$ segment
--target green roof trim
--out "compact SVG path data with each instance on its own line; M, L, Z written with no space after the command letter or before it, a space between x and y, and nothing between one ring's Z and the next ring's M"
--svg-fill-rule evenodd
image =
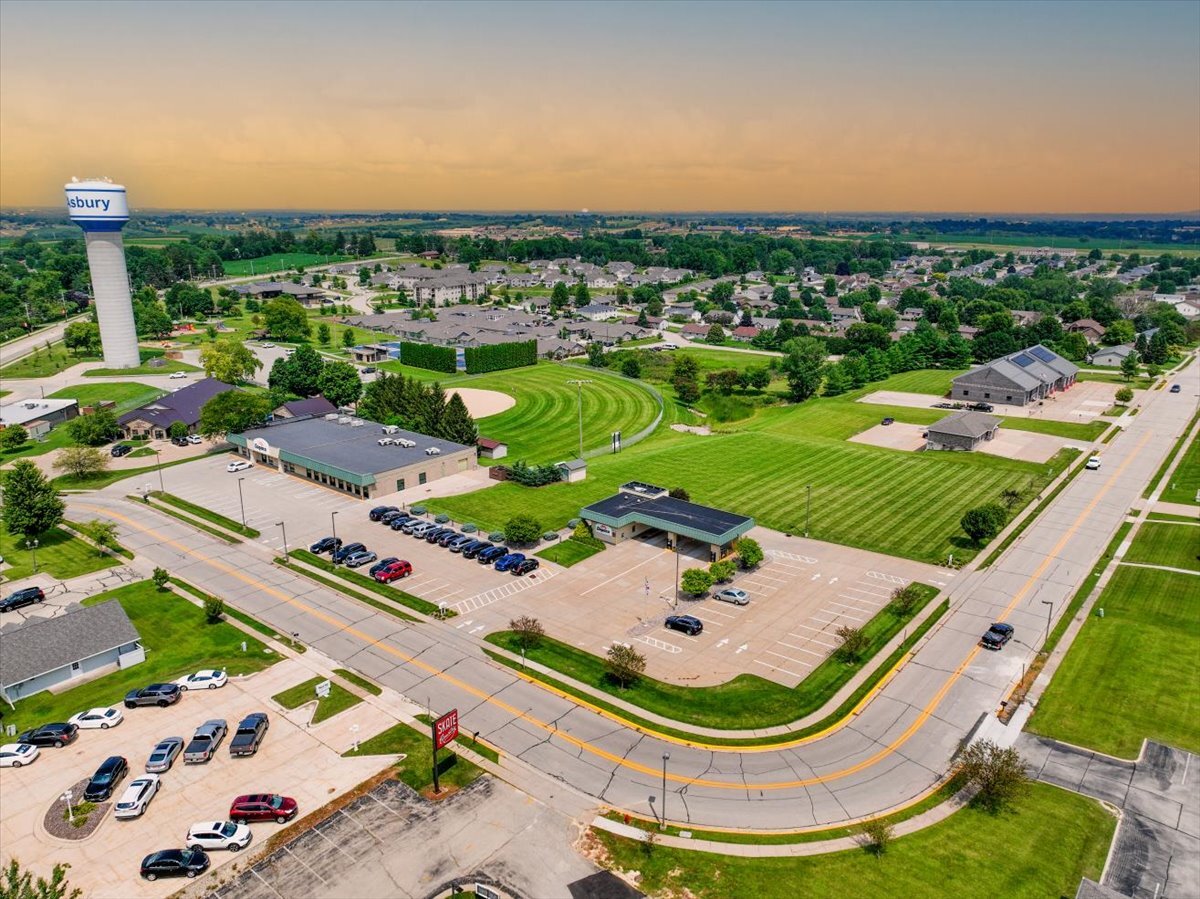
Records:
M632 510L621 516L612 516L593 510L590 506L581 510L581 517L591 521L606 524L614 528L620 528L635 522L641 524L702 542L723 546L743 535L755 526L754 518L750 518L722 533L713 533L696 528L677 524L636 509Z

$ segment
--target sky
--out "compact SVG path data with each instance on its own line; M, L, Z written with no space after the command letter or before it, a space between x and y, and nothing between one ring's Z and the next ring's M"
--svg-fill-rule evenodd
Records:
M1067 2L613 3L33 2L6 0L0 6L0 206L60 205L69 177L107 176L126 185L134 208L386 210L883 211L1158 213L1200 210L1200 2Z

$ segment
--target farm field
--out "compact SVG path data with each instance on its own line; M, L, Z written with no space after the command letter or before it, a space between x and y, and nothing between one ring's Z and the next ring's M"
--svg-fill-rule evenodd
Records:
M1120 566L1095 604L1105 612L1104 619L1093 615L1085 623L1030 720L1029 730L1123 758L1135 758L1145 737L1195 752L1200 751L1200 736L1194 724L1200 714L1200 608L1195 601L1197 576L1146 568ZM1188 525L1163 525L1192 531ZM1134 545L1147 538L1139 533Z
M1200 527L1189 524L1174 524L1166 522L1145 522L1139 530L1136 538L1124 557L1124 561L1196 571L1200 574Z
M1034 248L1071 249L1086 251L1096 248L1107 251L1116 251L1123 255L1138 253L1154 256L1167 252L1179 256L1190 256L1200 254L1200 245L1194 244L1131 241L1101 238L1087 239L1005 233L993 235L983 235L966 233L942 233L932 232L927 234L908 232L894 235L897 240L927 242L936 246L950 245L962 249L979 248L999 250L1011 250L1019 256L1022 250Z
M326 255L306 253L290 253L286 254L275 254L254 259L225 260L223 264L226 276L242 276L263 275L274 272L284 271L300 266L320 265L349 261L351 257L343 255Z

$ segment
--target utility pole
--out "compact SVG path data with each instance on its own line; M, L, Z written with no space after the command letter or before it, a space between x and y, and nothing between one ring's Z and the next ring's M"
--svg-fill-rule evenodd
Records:
M1048 642L1050 632L1053 606L1053 602L1049 600L1041 600L1042 604L1047 605L1047 620L1045 641Z
M239 495L239 502L241 513L242 524L244 529L247 527L246 516L245 516L243 495L242 488L242 482L246 479L240 476L237 480L238 491Z
M670 757L669 753L663 753L662 758L663 765L662 768L662 797L660 811L660 829L665 829L666 825L666 812L665 805L666 783L666 773L667 762Z
M284 521L280 521L276 523L282 530L282 533L284 556L285 561L290 561L286 536L286 527Z
M806 525L804 535L808 539L810 532L811 499L812 484L810 484L806 486Z
M583 444L582 409L582 385L589 383L593 383L593 379L573 379L566 382L577 386L578 406L579 438L579 453L578 457L581 461L584 457Z

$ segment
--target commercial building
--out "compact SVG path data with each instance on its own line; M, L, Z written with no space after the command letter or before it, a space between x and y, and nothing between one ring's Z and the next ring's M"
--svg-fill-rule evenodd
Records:
M66 614L52 617L34 617L7 625L0 632L0 692L9 703L76 680L87 679L132 666L145 660L145 651L140 642L140 636L118 601L109 600L92 606L69 608Z
M37 438L45 435L55 426L76 417L79 413L77 399L26 399L0 405L0 429L18 425L24 427L31 437Z
M621 486L617 494L583 508L579 516L589 524L595 537L612 545L633 537L643 537L656 532L666 533L669 546L675 547L680 537L709 545L710 559L714 561L729 553L735 541L754 527L755 519L670 497L665 488L639 482L630 482Z
M980 443L994 439L1000 425L1000 419L985 413L973 411L960 411L952 414L938 421L927 429L927 450L951 450L968 451L976 449Z
M951 394L952 399L973 402L988 402L1022 406L1036 402L1057 392L1068 389L1074 384L1079 368L1058 354L1039 344L992 361L954 378Z
M369 499L431 482L445 476L469 471L477 467L476 448L378 424L364 419L330 413L323 417L298 417L277 421L227 438L244 458L294 476L308 480L361 499Z
M167 437L170 426L175 422L182 422L187 428L189 434L194 433L199 421L202 408L213 396L236 388L215 378L205 378L169 394L165 395L123 415L118 419L124 438L141 437L163 439Z

